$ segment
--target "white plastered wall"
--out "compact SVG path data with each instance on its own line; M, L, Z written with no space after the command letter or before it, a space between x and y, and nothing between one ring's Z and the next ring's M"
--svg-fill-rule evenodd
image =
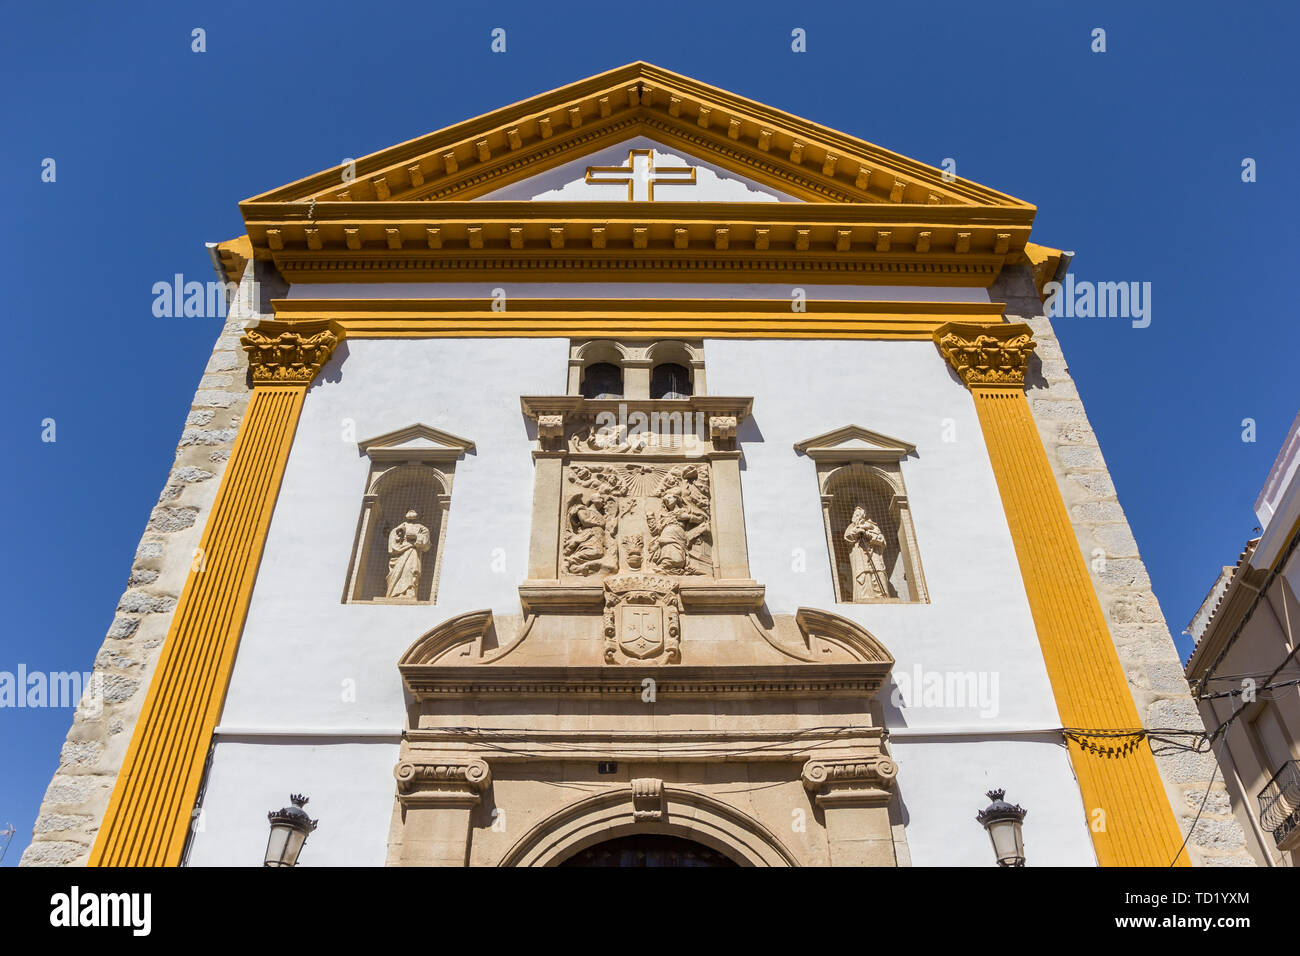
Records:
M396 660L416 638L448 617L485 606L500 615L519 614L517 587L526 571L532 490L531 430L519 407L519 395L564 392L569 341L534 339L352 340L339 349L308 392L262 561L223 714L205 805L205 830L196 835L191 863L258 862L266 834L265 810L282 805L290 790L311 791L313 809L348 834L331 836L323 821L306 862L382 862L390 818L397 736L405 714ZM766 587L770 612L791 615L800 606L822 607L857 620L884 642L897 659L895 673L922 685L907 706L891 686L884 708L900 767L900 790L913 860L918 865L993 863L986 837L973 818L994 785L1032 811L1026 834L1035 863L1095 864L1079 792L1055 728L1059 723L1000 500L971 398L929 342L710 340L704 343L710 393L754 396L754 414L738 436L745 455L742 482L752 576ZM478 448L457 465L437 606L344 605L340 601L367 470L355 442L417 422L472 439ZM910 442L918 452L902 463L931 603L922 605L835 605L813 462L793 452L794 442L853 423ZM518 296L788 297L789 286L519 284L510 293ZM988 301L984 289L807 287L812 299ZM452 297L486 294L471 284L374 286L293 287L294 297ZM926 701L920 692L933 674L974 680L986 698L963 707L950 695ZM251 779L269 792L252 794L240 785ZM242 736L279 730L275 739Z

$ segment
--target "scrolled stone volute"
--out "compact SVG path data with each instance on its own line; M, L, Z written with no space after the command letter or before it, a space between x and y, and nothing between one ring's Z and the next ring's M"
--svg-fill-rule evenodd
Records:
M410 794L422 789L461 791L479 793L487 789L491 781L490 766L480 758L438 758L419 756L410 756L399 761L394 770L394 776L397 782L399 793Z

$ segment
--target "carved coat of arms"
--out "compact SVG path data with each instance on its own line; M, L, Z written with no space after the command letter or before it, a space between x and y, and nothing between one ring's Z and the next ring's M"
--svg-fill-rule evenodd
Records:
M607 663L618 663L620 652L625 659L669 664L680 663L680 621L681 601L677 582L664 576L645 574L623 574L606 578L604 584L605 599L604 622L604 656Z

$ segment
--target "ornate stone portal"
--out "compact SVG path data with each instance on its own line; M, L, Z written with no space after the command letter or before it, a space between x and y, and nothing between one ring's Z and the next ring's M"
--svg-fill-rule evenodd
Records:
M735 447L736 425L748 415L750 399L695 396L687 399L591 400L573 395L523 399L524 412L537 422L536 480L530 574L521 591L526 610L584 607L602 614L599 651L591 662L677 664L683 660L681 615L692 600L719 599L752 608L761 600L761 589L750 579L739 493L739 452Z
M520 587L522 618L475 611L447 620L414 643L399 664L410 707L399 766L389 861L392 865L554 865L600 840L644 833L693 840L742 865L908 865L908 856L894 791L895 773L875 697L888 678L894 660L877 640L853 621L816 609L774 616L765 613L762 586L750 579L740 489L740 437L751 400L700 396L670 400L594 400L574 395L523 399L524 412L536 422L535 481L529 575ZM857 524L866 582L872 580L870 521Z

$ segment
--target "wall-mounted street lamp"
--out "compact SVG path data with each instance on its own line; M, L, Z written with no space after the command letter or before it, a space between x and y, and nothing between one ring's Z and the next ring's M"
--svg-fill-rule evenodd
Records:
M988 807L977 813L977 819L988 833L999 865L1005 867L1021 867L1025 864L1022 824L1027 812L1019 806L1008 803L1004 800L1005 790L995 789L986 793L992 802Z
M291 794L292 806L267 813L271 827L263 866L270 867L294 867L308 835L316 829L318 821L312 820L302 808L308 801L307 796Z

